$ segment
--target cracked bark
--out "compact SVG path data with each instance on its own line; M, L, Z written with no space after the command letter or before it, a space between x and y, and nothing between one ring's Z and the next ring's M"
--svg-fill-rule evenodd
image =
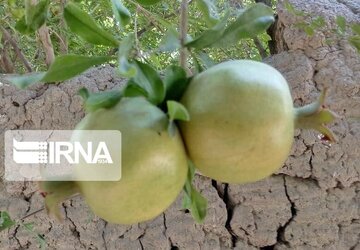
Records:
M16 241L20 248L23 246L21 244L20 241L16 236L20 227L20 225L16 226L16 227L12 236Z
M230 233L232 242L232 247L235 247L236 245L237 238L232 229L230 223L232 219L233 215L233 206L231 203L230 198L228 192L229 184L226 184L225 183L223 200L226 206L227 214L227 220L225 226L225 227L228 231Z
M288 189L286 182L286 176L283 176L284 186L285 193L288 200L291 206L291 217L284 225L279 227L277 231L277 243L283 243L287 246L290 247L290 245L288 241L286 240L285 235L285 231L287 227L295 218L297 214L297 212L295 204L291 199L289 194Z
M68 215L67 209L67 205L64 203L63 202L62 206L64 209L65 215L65 219L69 221L71 224L72 225L70 229L75 237L83 248L87 248L86 247L81 240L80 232L79 232L75 223Z
M143 243L142 245L141 238L138 238L138 240L140 244L142 250L144 250Z
M101 235L104 243L104 249L107 250L108 248L107 247L107 243L105 237L105 230L108 223L105 221L104 227Z
M230 223L233 216L233 209L234 205L231 203L228 191L229 184L223 184L219 183L215 180L212 180L212 185L216 190L219 197L224 203L226 207L227 215L227 219L225 225L225 227L228 232L231 236L231 241L232 247L236 246L237 237L234 233L231 227Z
M163 219L164 231L165 236L167 237L170 245L171 249L175 249L178 247L176 246L172 243L171 237L167 235L167 230L166 217L165 213L161 214L163 215Z

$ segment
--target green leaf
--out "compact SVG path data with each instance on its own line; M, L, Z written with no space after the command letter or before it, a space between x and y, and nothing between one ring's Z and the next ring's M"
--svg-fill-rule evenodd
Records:
M40 246L40 248L41 250L45 250L46 248L46 244L45 239L42 235L38 234L36 234L36 237L38 242Z
M111 0L112 5L112 9L115 16L118 22L120 27L125 27L129 22L130 24L131 15L130 11L123 5L122 0Z
M0 211L0 232L11 227L12 226L16 224L15 221L12 220L9 215L6 211Z
M46 72L36 72L38 73L33 73L25 74L17 76L10 76L6 78L4 78L12 84L21 89L24 89L33 84L41 82L43 77L45 76Z
M151 5L156 4L162 0L137 0L135 1L142 5Z
M241 39L252 38L261 33L267 30L271 24L275 21L274 16L273 10L269 7L263 4L259 3L254 5L242 12L236 20L227 27L220 39L214 46L219 47L224 47L233 45Z
M29 34L35 32L32 30L26 25L25 16L24 16L18 20L15 25L15 29L21 33L22 34Z
M78 95L80 95L85 101L89 98L90 94L87 88L85 87L82 88L78 90Z
M197 0L197 3L198 7L204 16L206 22L209 27L211 27L215 25L219 22L219 16L215 1L216 0Z
M114 91L110 91L94 93L89 94L89 95L85 102L85 108L88 112L92 112L98 109L103 108L108 109L114 106L119 102L122 97L123 96L121 91L117 90L112 90Z
M162 52L171 52L176 50L180 48L181 46L179 38L179 34L177 30L171 27L171 28L168 29L160 43L159 50Z
M190 120L190 116L187 110L181 103L174 101L167 101L167 108L170 121L179 120L184 121L188 121Z
M190 209L191 207L191 195L193 187L192 183L195 176L195 167L190 159L188 161L188 166L187 179L184 185L184 190L185 194L184 198L187 199L187 198L190 199L190 202L184 202L183 205L184 203L188 204L188 206L183 208Z
M166 89L166 95L165 100L173 100L177 101L180 100L183 94L187 88L189 84L191 79L187 77L185 70L181 67L176 65L170 65L166 70L165 72L164 81Z
M103 45L113 47L118 47L119 43L117 39L115 39L112 35L105 31L105 29L99 26L91 16L80 8L75 3L69 2L65 7L64 12L64 16L65 20L71 31L78 35L86 41L93 44L99 45Z
M353 32L358 35L360 35L360 24L353 24L351 27Z
M296 14L296 10L295 9L291 3L289 1L285 0L284 2L284 6L286 10L292 14Z
M186 182L184 186L184 195L182 204L183 208L188 209L189 209L193 217L197 223L202 223L205 219L207 212L207 200L196 190L192 184L193 178L194 180L195 171L195 167L191 161L192 160L188 160L188 174Z
M192 203L191 198L191 196L187 195L188 194L184 192L184 196L182 202L182 208L185 209L189 209L190 211Z
M155 105L161 104L165 97L165 87L163 82L158 74L152 67L147 64L137 61L135 61L134 64L135 65L137 69L136 74L131 80L138 85L143 89L146 91L148 98L149 101Z
M191 197L191 201L192 201L190 210L193 217L197 223L203 223L206 217L207 211L207 199L201 195L198 191L193 188L192 190Z
M200 52L196 55L198 55L198 57L202 63L205 67L205 68L209 68L215 65L216 63L208 54L203 52Z
M47 82L52 82L63 81L71 78L83 72L92 66L101 64L110 61L114 57L106 56L90 56L68 55L61 55L56 57L54 62L52 64L42 80L40 81Z
M205 70L204 68L199 61L197 54L195 53L190 52L191 55L193 59L195 68L197 74L200 73Z
M315 32L314 28L305 22L299 22L295 24L295 28L296 27L304 31L307 35L311 37L312 36L316 33Z
M287 10L290 13L297 16L305 16L306 14L305 12L296 10L292 4L287 0L285 1L284 2L284 6Z
M336 19L336 23L338 27L338 30L342 33L344 33L346 30L346 19L342 16L337 16Z
M196 167L195 166L191 160L188 160L188 179L191 183L192 182L195 176L195 171Z
M193 40L185 44L186 48L187 47L198 49L209 47L218 41L223 35L229 15L228 14L223 17L221 21L211 28L205 31L199 36Z
M23 223L19 224L22 225L25 229L35 237L38 242L40 246L40 249L45 250L46 245L45 238L40 234L34 231L34 224L32 223Z
M360 36L353 36L349 38L349 40L350 44L354 46L358 51L360 54Z
M25 15L18 19L17 23L16 21L15 29L19 31L20 33L25 34L30 34L35 32L36 31L45 23L48 16L49 0L42 0L36 4L35 5L31 4L30 5L30 0L26 0L25 3Z
M314 29L318 29L324 27L326 24L324 17L320 16L316 17L311 23L310 26Z
M19 9L17 5L16 7L16 4L12 6L10 5L8 5L12 7L9 10L12 16L18 20L23 17L24 17L24 11L25 13L24 9L20 8Z
M119 47L118 56L118 64L119 62L118 72L121 76L125 77L130 78L135 76L137 72L137 69L135 65L130 63L128 60L129 53L130 53L134 43L135 39L135 35L132 33L123 39Z
M23 225L25 228L26 229L29 231L33 232L34 227L34 223L30 222L31 223L24 223Z
M313 28L309 26L305 26L304 28L304 32L309 36L313 36L315 33L315 32Z
M28 1L25 1L25 23L27 27L28 31L32 31L33 32L40 28L45 22L48 16L49 0L40 0L36 5L30 4L30 0L26 0Z
M163 26L167 29L168 29L174 26L173 22L169 21L168 21L162 17L162 16L155 13L156 12L151 12L148 8L147 11L151 16L151 18L155 20L156 22L162 26Z
M146 98L148 98L148 93L140 86L135 82L133 80L129 80L124 90L124 97L132 97L143 96Z

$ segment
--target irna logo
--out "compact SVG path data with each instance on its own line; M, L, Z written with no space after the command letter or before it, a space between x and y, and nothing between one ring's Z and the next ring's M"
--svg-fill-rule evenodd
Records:
M116 130L7 130L5 134L5 179L9 181L111 181L117 181L121 179L121 132Z
M100 163L105 164L112 164L113 162L107 146L105 142L100 142L96 145L92 142L87 142L85 146L81 142L53 141L49 142L39 141L29 141L23 142L17 141L14 137L13 142L13 160L19 164L61 164L64 159L70 164L78 164L82 159L85 163L92 164Z

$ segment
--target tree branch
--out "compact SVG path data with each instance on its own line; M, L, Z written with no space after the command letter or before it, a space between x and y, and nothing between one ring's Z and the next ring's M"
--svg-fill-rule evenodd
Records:
M68 50L66 39L65 37L62 37L60 33L59 35L55 30L51 29L51 33L55 35L58 38L59 42L60 52L63 54L67 54ZM63 39L65 38L65 40Z
M66 0L60 0L60 6L61 10L60 21L61 29L62 29L60 33L59 39L60 43L60 52L63 54L67 54L68 52L68 44L65 29L66 31L66 26L63 13L64 13L64 9L66 4Z
M187 67L187 56L188 52L186 47L185 46L188 28L188 1L186 0L182 0L180 14L180 45L181 43L179 62L180 62L180 66L187 70L188 72L189 73L190 73L188 68Z
M146 9L144 8L139 4L131 0L128 0L128 1L136 6L137 10L141 11L149 20L151 25L157 27L162 33L163 31L163 29L158 25L157 24L157 20L154 18L152 13Z
M139 10L137 6L136 9L134 17L134 27L135 43L136 55L139 55L139 46L138 33L137 28L138 30L137 22L138 24L138 10Z
M153 27L154 25L155 24L151 23L150 24L143 28L137 32L138 37L139 37L149 29ZM175 13L171 13L165 16L164 17L165 21L166 20L170 18L175 17L176 15ZM191 2L190 0L189 5Z
M55 56L53 46L51 40L49 30L45 23L44 25L43 25L39 28L37 32L45 53L46 59L45 59L47 66L50 66L54 60L55 58ZM38 3L38 0L37 0L29 0L24 2L28 2L30 1L30 4L35 5Z
M50 66L54 60L55 58L55 56L52 43L51 40L48 27L47 27L45 23L41 28L37 31L41 42L43 46L44 51L46 56L46 62L47 66Z
M0 58L1 60L1 69L2 69L4 73L14 73L14 67L13 63L10 58L7 51L6 45L4 43L4 47L1 49L0 53L1 52Z
M0 26L0 29L4 37L4 40L8 41L12 46L18 58L21 60L25 67L28 72L32 72L32 68L29 62L24 55L18 45L17 42L11 35L4 27Z
M268 56L268 52L267 54L266 50L261 43L261 41L256 37L252 39L254 40L253 41L256 47L257 48L262 59L266 58Z

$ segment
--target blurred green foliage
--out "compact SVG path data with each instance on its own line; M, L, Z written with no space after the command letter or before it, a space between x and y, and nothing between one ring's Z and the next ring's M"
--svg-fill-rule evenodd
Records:
M74 0L78 5L95 19L101 26L120 40L133 31L137 34L135 42L135 57L142 61L150 63L158 70L163 70L169 65L178 61L178 52L167 53L159 51L159 47L168 28L164 25L164 21L174 29L178 28L180 13L180 1L164 0L157 4L149 6L136 6L133 1L123 1L124 6L131 12L131 22L124 27L118 26L112 11L111 0ZM66 42L68 53L88 56L101 55L114 55L117 51L104 46L96 46L86 42L69 30L63 19L63 8L64 0L52 0L49 8L47 22L56 57L64 52L61 47L62 43ZM45 56L41 44L35 32L25 35L16 30L16 24L25 16L25 6L23 0L5 0L0 7L0 25L9 31L32 66L34 71L46 71ZM225 49L219 48L203 49L203 55L207 55L205 59L209 62L210 59L216 62L232 59L247 58L261 60L260 54L252 39L241 40L235 45ZM190 1L189 8L189 36L194 37L209 27L205 17L196 1ZM235 19L241 9L255 3L253 0L234 1L218 0L215 6L221 18L225 13L226 9L230 9L230 19ZM257 37L265 51L269 54L267 42L271 37L264 33ZM15 68L17 73L24 73L25 69L22 63L16 60ZM10 49L10 58L17 56ZM195 62L190 61L192 67Z

